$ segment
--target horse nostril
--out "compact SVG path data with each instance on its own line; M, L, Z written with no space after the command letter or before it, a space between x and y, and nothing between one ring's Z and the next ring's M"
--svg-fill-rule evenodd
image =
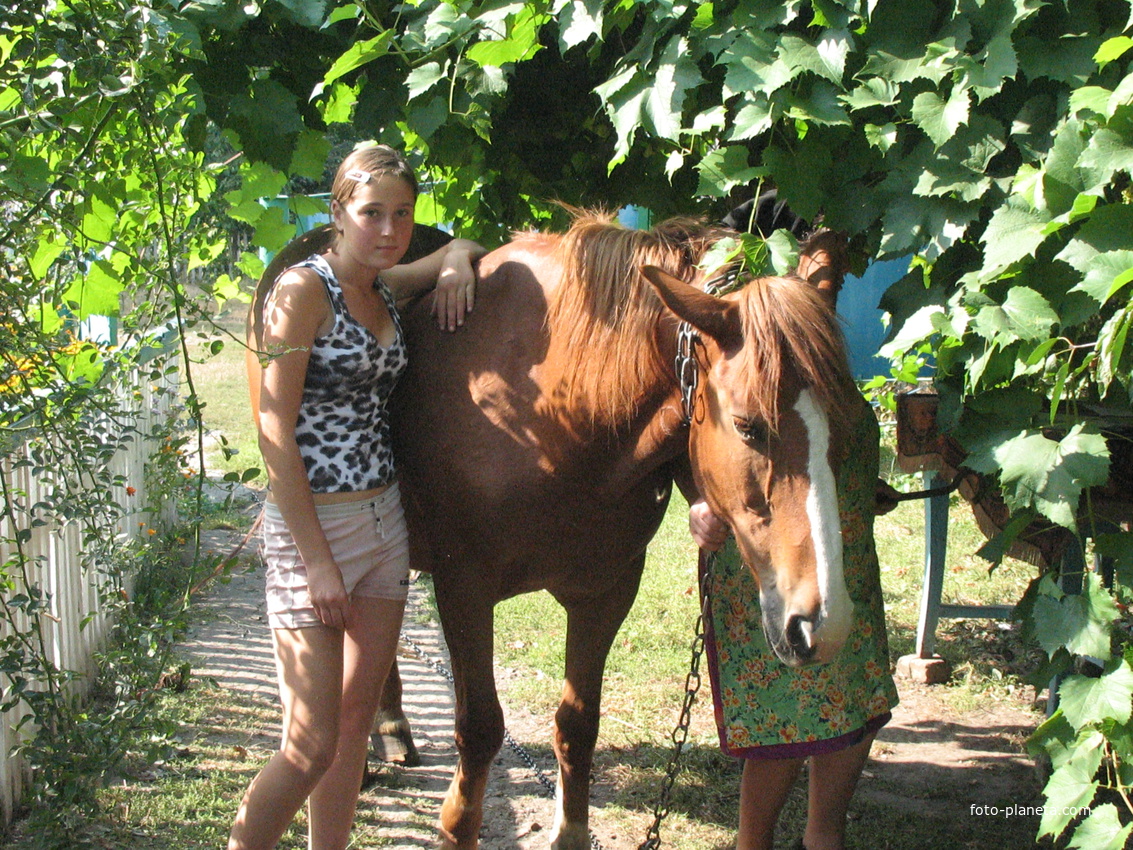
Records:
M815 652L813 637L814 624L811 619L797 615L793 615L788 618L785 631L788 644L795 655L804 660L809 659Z

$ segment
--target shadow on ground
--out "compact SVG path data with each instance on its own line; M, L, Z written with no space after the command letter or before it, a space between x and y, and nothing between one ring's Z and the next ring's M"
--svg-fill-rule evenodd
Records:
M1021 743L1034 727L1038 717L1023 706L1008 706L997 712L958 716L928 687L901 682L902 702L891 724L882 731L850 811L849 846L873 850L1018 849L1034 847L1039 815L1003 814L1008 807L1041 805L1040 785L1030 760L1021 753ZM399 658L410 718L423 765L412 769L375 764L360 804L359 820L380 834L386 848L435 848L434 823L457 757L452 742L452 692L449 683L414 650L403 647ZM237 574L227 584L217 584L200 603L200 618L183 646L193 660L194 676L207 678L278 717L273 654L263 612L262 576L257 569ZM661 773L670 756L669 747L644 744L616 747L601 741L596 756L591 821L595 836L605 850L633 850L644 840L656 805ZM661 833L664 846L680 847L686 828L707 826L721 838L712 850L729 850L735 822L740 766L709 743L688 746ZM553 818L552 800L524 759L505 747L493 768L485 810L482 850L532 850L545 847ZM533 717L505 706L509 728L539 769L553 780L555 766L550 744L550 717ZM437 627L419 614L425 592L415 586L406 619L406 634L435 662L447 665L447 655ZM198 729L198 734L226 734L249 751L248 779L274 746L279 727L231 729L242 724L236 718L227 731ZM806 816L805 776L794 789L783 817L779 846L795 848ZM706 693L696 707L702 726L712 722Z

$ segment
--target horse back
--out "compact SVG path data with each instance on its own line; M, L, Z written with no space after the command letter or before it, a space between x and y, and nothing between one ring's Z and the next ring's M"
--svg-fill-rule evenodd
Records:
M588 434L555 406L555 384L559 380L553 329L547 326L548 305L560 271L543 236L516 241L482 258L474 311L454 334L438 330L428 297L405 307L402 317L411 357L392 401L394 446L410 532L414 568L429 571L496 564L499 597L555 583L550 573L570 575L598 561L631 560L640 555L659 522L667 500L669 475L658 469L625 486L611 486L608 475L634 451L635 437Z

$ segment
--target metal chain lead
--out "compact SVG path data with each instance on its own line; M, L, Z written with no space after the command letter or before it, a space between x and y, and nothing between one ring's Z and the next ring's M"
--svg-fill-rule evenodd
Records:
M687 743L691 722L691 711L701 684L699 669L705 646L705 630L704 625L709 607L709 581L715 562L715 553L708 553L704 575L699 576L701 607L696 621L689 672L686 677L684 697L677 724L670 736L674 746L654 811L654 819L647 831L645 840L637 850L657 850L661 845L659 832L661 823L669 812L670 799L680 767L680 758ZM681 393L685 422L691 424L699 381L699 364L696 358L695 347L700 340L699 332L688 322L683 321L678 325L675 369ZM737 268L732 268L723 275L705 282L704 291L714 295L734 288L739 280Z
M700 579L701 608L696 621L694 638L692 643L690 669L686 677L685 693L677 724L670 736L674 746L654 811L654 819L647 831L645 841L639 845L638 850L656 850L661 847L660 824L669 813L672 791L681 766L680 759L689 736L692 709L701 684L700 663L704 651L706 635L704 624L709 611L709 579L712 573L716 555L710 552L707 557L706 568Z
M700 341L699 331L686 321L680 321L677 331L677 344L674 365L681 393L685 423L691 422L699 380L699 365L696 358L695 347ZM717 295L734 290L740 284L739 267L733 266L721 274L705 282L704 292L711 295Z
M687 322L682 321L678 326L677 337L677 349L674 365L681 392L684 418L686 423L691 421L699 377L699 366L695 354L695 345L699 340L699 333Z

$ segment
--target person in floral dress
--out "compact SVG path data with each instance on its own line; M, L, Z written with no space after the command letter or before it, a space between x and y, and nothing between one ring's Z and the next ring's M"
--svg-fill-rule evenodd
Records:
M776 657L763 636L757 586L730 539L728 527L699 499L690 508L690 529L701 550L702 588L707 596L706 645L721 750L744 760L736 850L771 850L778 817L804 762L809 759L807 825L799 846L805 850L844 850L847 809L877 732L890 718L899 698L891 676L879 566L873 536L874 517L895 506L892 489L879 480L879 428L872 410L863 398L861 412L842 459L838 480L845 579L854 608L853 626L843 650L829 663L798 669L787 667ZM785 228L802 241L812 226L792 212L772 188L736 210L722 221L728 227L765 236Z
M878 506L878 424L864 399L863 409L840 470L838 483L846 583L854 606L854 622L845 646L831 662L799 669L785 666L768 646L761 628L757 586L749 569L743 565L726 526L699 500L690 511L690 528L701 549L702 584L709 602L706 620L706 647L719 737L723 752L744 760L737 850L770 850L779 813L805 760L809 759L807 829L800 845L807 850L843 850L847 808L877 732L889 719L898 699L890 668L879 567L872 529Z

